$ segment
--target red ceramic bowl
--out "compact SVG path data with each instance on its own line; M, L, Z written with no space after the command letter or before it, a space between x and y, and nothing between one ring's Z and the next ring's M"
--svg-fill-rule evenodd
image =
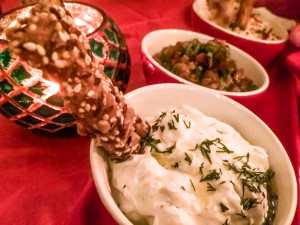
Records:
M255 13L259 13L262 20L270 24L273 30L282 39L272 41L253 38L240 34L238 34L230 30L224 28L216 24L208 19L209 13L207 5L206 0L195 0L192 7L191 20L191 24L194 29L199 32L213 36L220 39L223 39L232 44L240 48L248 53L259 61L262 65L267 66L280 54L285 47L288 39L288 32L281 24L277 22L271 14L266 12L266 9L262 8L252 10Z
M196 86L200 88L209 89L209 88L204 87L186 80L172 73L163 67L157 62L153 58L152 56L161 51L164 47L175 44L180 41L187 41L196 38L205 43L214 38L212 37L198 33L184 30L171 29L159 30L150 33L145 36L142 41L142 47L143 67L147 84L168 83L182 83ZM256 97L264 92L267 88L269 84L269 78L267 73L263 67L251 56L243 51L229 44L232 59L236 61L238 68L242 68L246 76L253 80L254 83L258 86L257 90L246 92L229 92L210 89L220 94L236 98L254 96Z

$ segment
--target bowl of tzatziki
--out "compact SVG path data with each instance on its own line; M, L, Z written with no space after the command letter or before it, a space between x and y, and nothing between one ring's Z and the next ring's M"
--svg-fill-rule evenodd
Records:
M188 224L192 225L207 224L255 224L290 225L293 220L297 204L297 186L295 174L290 160L284 148L276 136L265 123L249 110L236 102L211 90L182 84L159 84L145 87L132 91L125 95L128 102L143 119L151 125L150 133L141 140L141 152L123 161L112 160L105 152L97 149L92 140L90 151L90 160L94 181L101 200L118 224L127 225L138 224L161 225Z

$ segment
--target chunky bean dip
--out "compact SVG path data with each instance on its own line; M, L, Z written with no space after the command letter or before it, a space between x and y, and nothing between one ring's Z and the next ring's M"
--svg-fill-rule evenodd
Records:
M226 42L218 39L211 40L206 43L202 43L197 38L189 41L178 42L174 45L163 48L161 52L157 53L153 57L158 63L168 70L180 77L194 83L210 88L223 91L236 92L245 92L255 90L259 87L253 83L253 81L244 75L242 69L238 68L235 61L230 58L230 49Z

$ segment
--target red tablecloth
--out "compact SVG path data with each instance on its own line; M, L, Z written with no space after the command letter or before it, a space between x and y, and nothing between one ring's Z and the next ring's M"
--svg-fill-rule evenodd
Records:
M16 125L0 115L0 224L28 224L39 225L50 224L93 225L97 224L110 225L116 224L104 207L99 199L92 179L89 161L89 149L90 139L86 137L79 137L72 133L44 134L27 130ZM153 30L164 28L178 28L191 30L190 21L190 16L192 0L183 1L179 0L168 1L154 0L137 1L133 0L107 0L97 1L85 1L91 3L101 8L116 21L125 37L130 51L132 66L132 71L128 91L146 85L141 65L141 41L144 35ZM294 76L284 67L284 59L273 65L268 71L271 81L270 86L266 93L258 99L239 101L262 119L273 131L278 137L286 149L292 161L298 177L299 128L298 107ZM1 0L2 12L18 5L17 1L9 0ZM293 66L297 65L297 61L292 58L289 64ZM300 220L296 218L294 224L300 224Z

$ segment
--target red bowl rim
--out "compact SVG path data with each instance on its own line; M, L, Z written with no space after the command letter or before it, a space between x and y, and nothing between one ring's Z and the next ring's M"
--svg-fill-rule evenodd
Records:
M199 11L197 9L197 3L204 0L194 0L192 7L192 13L193 13L201 20L207 24L220 31L227 34L243 40L255 43L260 43L268 45L276 45L285 43L288 39L288 33L284 27L281 24L277 23L277 26L284 32L285 36L283 39L277 40L264 40L248 37L244 35L234 32L222 27L207 19L203 17Z

